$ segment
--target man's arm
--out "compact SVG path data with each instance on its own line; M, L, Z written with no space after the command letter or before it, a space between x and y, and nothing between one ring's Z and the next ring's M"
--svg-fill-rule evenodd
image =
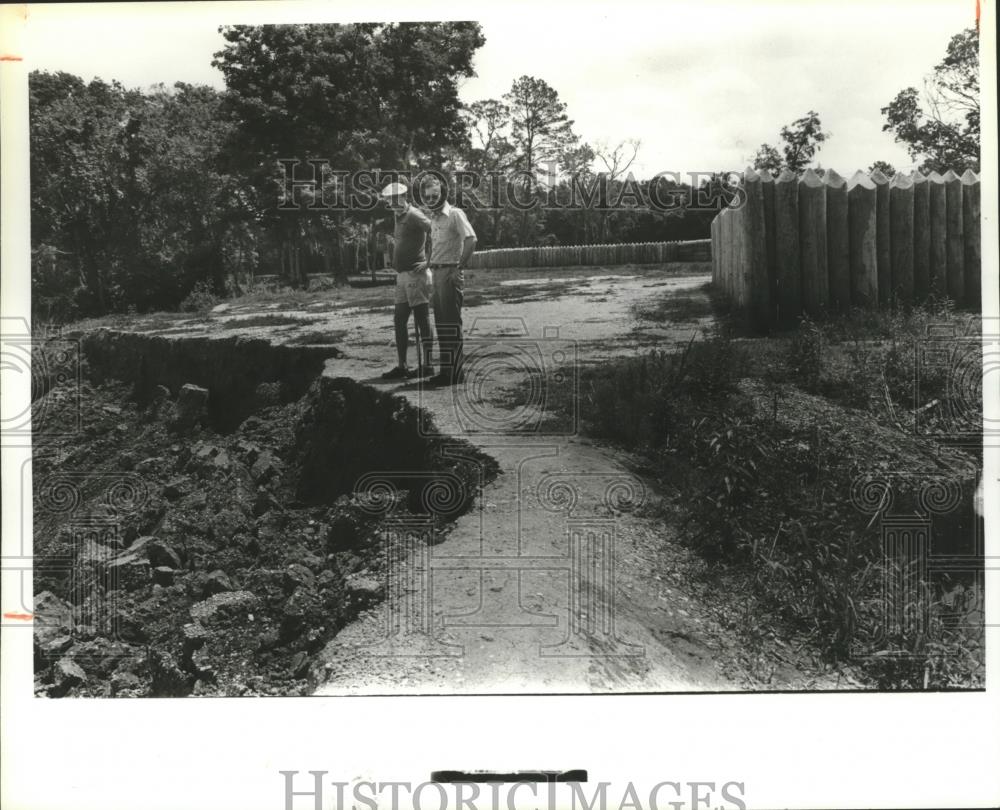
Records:
M430 219L419 209L414 206L411 206L414 216L414 220L419 226L424 233L423 245L427 261L425 263L424 268L429 267L432 245L431 235L432 229L432 225Z
M465 268L474 251L477 243L477 239L474 230L469 222L467 217L462 209L456 209L458 226L460 232L464 237L462 252L459 262L459 268Z
M414 220L425 233L426 234L430 234L432 227L429 217L420 210L414 206L411 206L414 217Z
M462 254L459 263L459 268L464 268L467 264L473 253L477 244L477 240L475 236L468 236L464 239Z

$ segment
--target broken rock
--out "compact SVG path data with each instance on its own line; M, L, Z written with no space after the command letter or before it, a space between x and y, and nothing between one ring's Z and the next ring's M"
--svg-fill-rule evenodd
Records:
M185 477L181 477L170 480L164 487L163 492L163 496L169 500L174 501L188 493L190 486L190 481Z
M62 658L53 667L54 693L60 696L65 694L75 687L83 684L86 680L86 674L81 667L68 658Z
M349 575L345 578L345 587L349 595L356 600L364 602L370 602L376 600L381 597L383 589L381 583L372 577L364 574L357 573Z
M154 650L150 651L149 662L149 669L151 676L151 695L156 696L164 696L168 697L189 695L191 688L191 679L178 666L174 658L170 653Z
M266 483L273 477L281 472L283 466L280 460L269 451L263 451L253 464L251 468L251 474L255 481L261 484Z
M261 490L258 494L253 504L252 513L255 517L260 517L270 511L280 506L280 505L273 495L265 490Z
M162 470L166 462L164 458L160 457L151 457L142 460L135 465L135 470L140 473L147 475L154 474Z
M258 600L254 594L248 591L234 591L216 594L191 606L190 613L192 617L206 625L228 618L244 617L248 614L257 606Z
M160 567L165 566L171 568L178 569L182 567L182 562L180 556L173 548L163 541L154 539L154 540L144 545L144 551L151 565L155 567Z
M172 585L174 583L175 571L172 567L166 566L158 566L153 569L153 582L165 587Z
M300 586L311 588L315 587L315 576L309 568L299 563L291 563L285 570L283 579L285 590L290 593Z
M43 645L57 638L72 635L74 622L72 606L49 591L44 591L34 596L33 619L33 627L36 644Z
M293 656L289 665L289 670L293 677L297 679L304 678L308 673L310 664L310 660L307 653L300 651Z
M235 590L234 585L227 573L219 569L213 571L209 574L203 587L203 593L207 596L211 596L217 594Z
M209 390L189 383L183 386L179 392L176 404L176 422L181 426L189 427L207 421Z
M125 694L136 693L142 690L143 686L142 682L138 676L131 672L125 671L117 671L111 675L110 683L112 694L119 695L125 693Z

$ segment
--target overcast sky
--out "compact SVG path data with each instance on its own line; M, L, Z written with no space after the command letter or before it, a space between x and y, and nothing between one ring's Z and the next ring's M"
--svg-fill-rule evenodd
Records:
M832 137L819 154L819 163L847 175L879 158L904 168L912 164L905 151L883 132L881 110L904 86L917 85L941 58L951 36L974 22L975 0L906 0L902 2L857 2L689 3L623 1L596 3L498 3L297 3L73 4L30 7L22 50L31 69L65 70L89 78L117 79L130 87L183 80L223 87L221 75L209 62L223 42L216 28L224 23L374 19L478 19L487 40L476 56L477 77L464 82L460 95L467 102L501 95L523 73L543 79L559 92L580 136L587 141L642 139L636 175L743 168L762 141L777 142L779 128L815 108Z

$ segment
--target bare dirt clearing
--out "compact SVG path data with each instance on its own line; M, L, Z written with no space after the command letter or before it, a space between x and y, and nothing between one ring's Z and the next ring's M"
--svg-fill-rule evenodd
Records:
M689 264L659 267L471 271L466 276L466 381L452 388L429 389L412 382L386 384L379 375L393 364L391 286L271 293L237 299L204 315L164 314L77 324L80 335L102 326L173 346L196 345L201 354L266 344L293 352L326 351L323 378L350 380L406 399L454 441L454 455L476 465L472 452L482 452L496 461L474 501L442 523L375 509L383 527L382 558L359 557L343 573L367 583L385 599L345 624L322 651L310 648L290 665L298 678L308 669L317 694L657 691L832 688L858 687L776 637L757 639L750 649L739 631L748 618L744 605L705 576L705 563L677 542L667 487L644 474L642 464L623 451L582 437L580 412L552 421L551 403L582 407L578 389L582 367L650 350L676 351L712 325L707 265ZM354 489L364 504L386 506L373 495L380 481L404 490L413 465L380 468L376 462ZM328 469L354 465L335 456L374 437L339 437L329 450ZM237 678L237 689L259 694L293 688L257 678ZM252 376L252 369L229 368L218 358L203 368L209 388L213 375ZM326 563L313 554L317 577ZM266 519L272 504L259 505ZM274 505L281 512L298 504Z

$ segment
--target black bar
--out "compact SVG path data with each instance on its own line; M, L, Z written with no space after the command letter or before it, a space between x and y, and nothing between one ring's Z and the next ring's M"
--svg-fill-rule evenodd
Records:
M587 782L587 769L575 769L564 771L522 771L518 772L454 771L447 770L435 771L431 772L431 781L437 783L529 783L576 782L583 783Z

